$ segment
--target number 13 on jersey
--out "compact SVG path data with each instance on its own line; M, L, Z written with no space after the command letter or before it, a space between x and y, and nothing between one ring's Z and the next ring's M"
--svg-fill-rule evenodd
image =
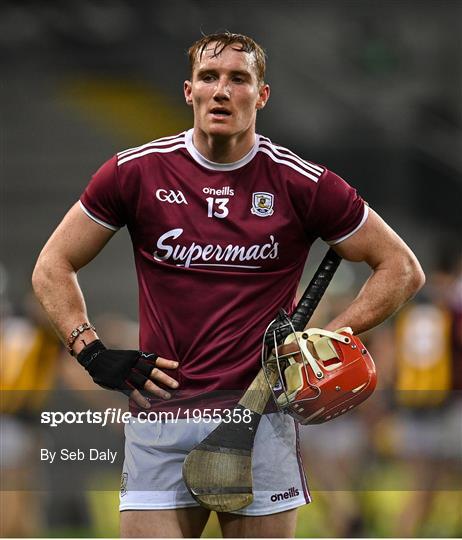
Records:
M227 205L229 201L229 198L220 198L208 197L206 200L208 204L208 217L224 218L229 215L229 211Z

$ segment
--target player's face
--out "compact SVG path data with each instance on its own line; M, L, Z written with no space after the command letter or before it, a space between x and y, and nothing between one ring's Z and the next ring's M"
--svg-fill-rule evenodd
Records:
M256 110L263 108L269 97L269 86L258 82L257 76L254 55L239 51L240 44L227 46L218 56L214 56L214 43L210 43L201 58L197 60L193 70L192 81L185 81L184 91L187 103L193 106L194 112L194 127L211 136L231 137L242 134L255 132Z

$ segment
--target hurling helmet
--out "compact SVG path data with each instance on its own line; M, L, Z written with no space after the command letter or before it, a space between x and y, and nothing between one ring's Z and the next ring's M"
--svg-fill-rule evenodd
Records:
M265 373L276 364L279 375L279 383L271 391L278 407L291 415L302 424L319 424L337 417L354 408L370 396L376 387L377 376L373 360L359 337L353 335L351 328L346 327L334 332L316 328L308 329L302 332L292 332L284 339L284 349L274 340L275 345L272 352L268 354L269 347L263 346L262 363ZM270 343L272 338L265 335L264 343Z

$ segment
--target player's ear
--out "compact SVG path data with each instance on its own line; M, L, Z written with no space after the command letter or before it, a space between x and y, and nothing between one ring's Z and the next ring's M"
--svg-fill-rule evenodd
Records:
M192 106L192 86L191 81L187 80L185 81L184 82L184 94L186 102L188 105Z
M265 106L269 98L270 94L270 86L267 84L262 84L259 90L259 97L257 101L256 108L259 109L263 109Z

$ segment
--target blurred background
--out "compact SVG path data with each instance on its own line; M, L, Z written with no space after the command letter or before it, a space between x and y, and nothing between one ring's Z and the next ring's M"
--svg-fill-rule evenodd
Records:
M1 303L1 433L2 451L1 536L117 536L117 488L120 466L81 479L67 491L54 486L60 482L38 464L37 451L51 435L39 425L40 410L61 407L109 406L108 393L97 392L61 347L30 295L30 275L40 250L62 217L79 197L94 171L116 152L191 127L191 111L184 103L182 83L189 76L186 49L203 33L226 29L250 35L264 46L268 56L267 79L272 89L270 102L258 119L258 131L312 161L324 164L350 182L414 249L427 274L427 286L400 314L365 337L378 366L380 384L375 396L354 413L324 425L300 430L314 503L301 510L297 535L326 537L401 536L457 537L462 535L461 457L462 451L462 258L461 254L462 212L462 2L455 0L342 0L307 1L239 0L109 0L0 1L1 227L0 285ZM137 347L137 287L128 234L122 229L80 277L90 313L107 345ZM320 324L352 298L367 275L367 268L344 263L314 321ZM316 244L304 280L308 280L325 246ZM212 518L205 535L220 535ZM119 445L123 434L116 428L109 436Z

